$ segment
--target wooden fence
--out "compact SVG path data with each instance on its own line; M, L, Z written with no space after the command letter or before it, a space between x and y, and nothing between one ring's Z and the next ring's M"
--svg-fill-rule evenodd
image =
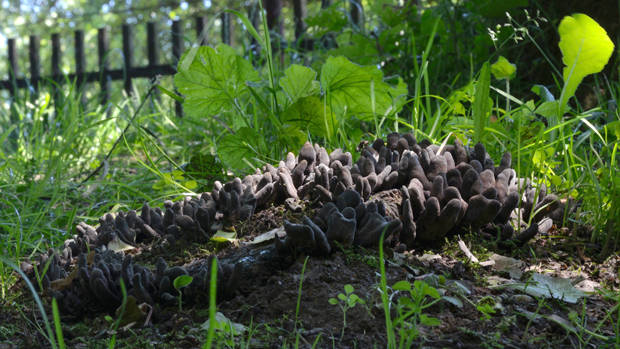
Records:
M98 83L101 89L100 102L106 104L110 95L110 81L115 80L123 80L126 93L130 94L132 90L132 78L152 78L159 75L172 75L176 73L176 63L186 48L183 38L183 24L181 20L172 21L171 34L173 64L161 64L160 59L160 48L156 38L158 31L157 22L147 22L146 27L146 36L148 64L144 66L134 66L133 59L134 55L133 48L133 26L129 24L122 25L122 44L123 64L121 69L110 69L106 58L110 45L110 29L106 27L98 29L98 71L86 71L86 58L84 48L84 30L74 31L74 72L66 75L61 72L62 54L59 33L51 34L51 76L41 77L40 37L35 35L29 37L28 54L30 66L29 77L18 78L19 70L16 40L12 37L7 41L9 71L7 80L0 80L0 89L9 90L12 97L16 95L17 89L31 87L36 91L41 83L49 81L59 86L67 82L77 81L78 87L85 83ZM283 33L280 15L283 0L264 0L269 29ZM293 8L295 36L298 40L306 30L304 20L306 13L306 0L293 0ZM220 16L221 22L221 39L223 43L231 44L231 15L223 12ZM205 27L208 19L203 16L194 17L194 27L200 44L206 44ZM360 20L361 6L357 0L351 0L350 14L352 21L357 24ZM248 11L249 17L254 24L258 26L258 14L250 9ZM321 0L321 7L329 6L329 0ZM181 107L177 104L177 113Z

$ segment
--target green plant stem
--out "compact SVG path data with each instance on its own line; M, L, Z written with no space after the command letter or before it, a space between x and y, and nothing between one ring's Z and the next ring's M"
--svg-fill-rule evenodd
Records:
M294 328L295 326L295 333L297 330L298 320L300 308L301 298L302 292L302 288L305 270L310 256L306 256L302 269L301 273L297 299L296 306L295 319L295 323Z
M380 281L381 296L384 312L386 327L388 343L388 349L396 349L395 335L393 331L393 327L391 318L390 311L389 301L387 293L387 284L385 266L384 256L383 249L383 243L385 235L386 229L384 229L381 235L379 243L379 261L381 278Z
M344 336L346 325L347 327L346 318L347 307L346 305L343 307L341 307L343 314L343 326L341 332L340 340L341 342Z
M56 298L52 298L52 308L54 323L55 327L56 337L58 341L59 349L65 349L66 347L64 340L64 337L62 331L61 321L60 317L57 303Z
M216 317L216 303L217 281L217 258L212 258L211 269L210 287L209 300L209 326L206 343L204 344L203 349L211 349L212 347L215 335Z

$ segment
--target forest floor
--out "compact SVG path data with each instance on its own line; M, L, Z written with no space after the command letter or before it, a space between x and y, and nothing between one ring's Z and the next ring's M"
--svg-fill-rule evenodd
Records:
M472 235L451 237L441 246L425 250L412 250L403 254L387 250L385 266L392 320L399 317L399 299L408 296L389 287L404 279L412 284L418 280L437 290L440 297L438 301L407 319L409 323L424 316L437 318L435 326L417 325L417 332L406 331L401 334L415 335L414 347L437 348L552 348L618 347L619 281L620 258L616 255L596 262L596 249L577 232L554 228L546 235L537 237L524 247L508 251L496 248L493 242ZM352 247L340 250L325 258L300 256L289 268L256 277L249 286L239 289L233 298L218 304L219 324L229 324L229 331L217 330L219 347L280 348L288 347L311 348L385 348L388 340L380 289L381 278L379 251ZM110 338L115 334L117 347L195 348L205 343L209 318L208 304L184 304L181 311L175 306L156 309L150 314L115 330L111 329L116 314L86 314L80 319L63 319L61 327L67 348L110 347ZM24 283L18 281L0 310L0 349L48 346L41 315ZM136 260L153 265L156 256L164 255L169 264L180 265L208 256L211 247L217 247L221 255L267 231L278 228L284 218L296 218L282 206L256 213L251 224L243 223L236 227L241 238L234 243L204 246L195 244L165 251L144 245L130 251ZM353 293L365 302L346 311L345 331L341 307L328 303L345 290L345 285L353 286ZM477 262L466 256L465 249L478 258ZM421 296L421 300L427 305L433 298Z

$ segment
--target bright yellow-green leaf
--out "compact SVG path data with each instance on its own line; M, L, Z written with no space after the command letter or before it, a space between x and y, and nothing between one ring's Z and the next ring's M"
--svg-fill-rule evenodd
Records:
M585 76L591 74L600 72L608 62L614 49L614 45L604 29L595 21L584 14L578 13L571 16L564 17L559 26L560 41L559 46L562 52L564 66L563 75L565 86L563 102L568 100L575 92L577 87Z
M179 170L173 170L172 173L173 178L176 180L183 180L183 171Z
M186 188L191 190L196 189L198 185L196 181L194 180L188 180L182 185Z
M236 239L236 232L217 231L211 238L211 241L220 242L234 242Z
M494 77L499 80L503 79L507 79L509 80L513 78L516 74L516 65L511 63L504 57L500 56L496 62L491 65L491 71Z
M174 279L173 284L174 288L178 290L189 285L193 280L193 277L188 275L180 275Z

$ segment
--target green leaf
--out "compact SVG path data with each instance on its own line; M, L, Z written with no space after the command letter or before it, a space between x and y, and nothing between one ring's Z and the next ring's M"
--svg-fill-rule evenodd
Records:
M569 98L573 96L578 86L584 77L588 75L600 72L608 62L614 49L614 45L604 29L595 21L584 14L578 13L571 16L567 16L562 19L558 29L560 36L559 46L563 56L562 60L565 66L563 70L564 88L562 102L562 107L564 107Z
M184 101L183 97L168 89L158 84L157 87L161 92L167 95L177 101L181 103Z
M400 291L410 291L411 289L411 283L407 281L403 280L395 283L392 287L392 289Z
M246 28L245 28L264 49L265 47L264 39L260 36L258 32L249 19L249 18L240 12L230 9L229 9L222 11L225 12L232 13L238 17Z
M185 97L183 105L185 113L190 116L209 116L234 109L239 99L243 99L248 93L246 83L250 81L258 81L260 77L249 62L239 55L229 46L221 44L214 48L205 46L188 50L180 60L178 66L178 72L174 78L175 85Z
M236 239L237 234L234 232L217 231L210 239L211 241L223 243L224 242L234 242Z
M325 137L329 134L334 134L335 130L335 118L329 106L325 106L318 96L308 96L300 98L293 104L286 109L282 114L282 122L288 124L294 125L301 130L307 130L314 136Z
M511 63L504 57L501 55L495 63L491 65L491 71L494 77L499 80L505 79L509 80L513 78L516 74L516 65Z
M337 297L339 297L337 298L343 301L346 301L347 299L347 298L343 293L339 293Z
M313 69L295 64L293 64L285 70L284 75L285 76L280 79L279 84L287 96L290 104L295 103L299 98L317 94L320 90L319 82L316 79L317 74Z
M483 65L478 79L475 85L475 89L473 107L474 131L474 143L481 141L485 127L488 121L488 114L492 105L489 101L490 81L490 73L489 64L487 60Z
M245 127L238 129L235 134L225 134L220 140L217 145L217 152L220 159L227 167L240 170L248 168L247 160L252 163L257 154L254 150L255 144L254 142L258 142L262 140L255 130Z
M281 129L281 131L278 136L282 141L282 143L287 145L287 149L291 151L296 151L302 147L307 140L307 134L301 129L308 129L301 127L301 128L297 125L284 124Z
M173 282L173 286L176 290L180 290L182 288L187 286L193 281L193 277L192 277L188 275L181 275L177 277L176 277Z
M536 85L532 86L531 91L535 93L539 96L543 98L544 101L555 101L555 97L553 95L548 89L546 86L538 84L534 84Z
M545 117L550 118L557 114L559 101L547 101L545 102L544 102L536 108L535 113Z
M425 291L425 294L435 299L439 299L440 297L440 295L437 289L433 287L429 286L428 285Z
M438 318L430 317L424 314L420 314L420 322L422 325L431 326L436 326L440 324L441 323L439 319Z
M348 284L346 284L345 286L344 284L344 289L346 294L348 295L354 292L354 287L352 285Z
M337 299L335 298L329 298L328 302L330 303L328 304L337 305L339 303Z
M186 188L192 190L197 188L198 187L198 183L194 180L189 180L185 182L184 181L183 186Z
M393 87L383 81L383 73L375 66L360 66L351 62L343 56L329 57L322 67L320 79L322 87L328 97L328 105L339 115L343 115L346 110L347 115L352 115L362 119L370 119L374 116L382 116L389 113L396 112L402 108L402 99L406 98L407 90L406 86L400 79L397 85Z
M183 173L184 175L183 171L179 170L173 170L172 173L172 177L176 180L183 180L184 178Z

